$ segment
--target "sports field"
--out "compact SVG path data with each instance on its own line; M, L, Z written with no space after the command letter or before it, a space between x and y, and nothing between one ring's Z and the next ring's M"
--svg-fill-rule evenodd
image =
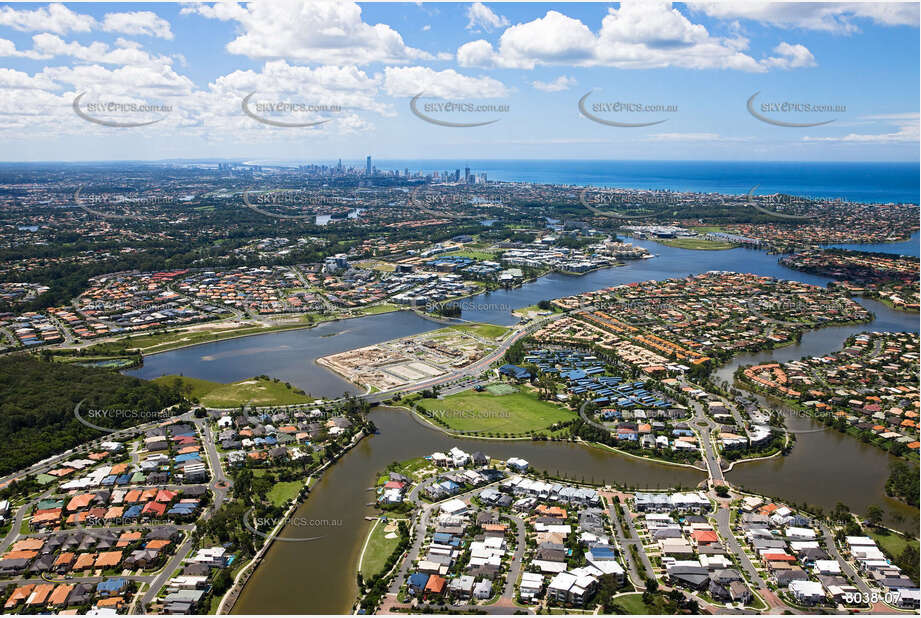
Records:
M493 395L505 395L512 394L518 392L518 389L512 385L500 383L492 384L485 387L487 391Z
M420 405L446 424L450 428L458 431L505 434L519 434L546 429L554 423L574 419L575 413L556 405L539 399L532 393L520 391L515 387L497 384L488 386L485 392L466 391L440 399L424 399L419 401ZM508 394L495 394L489 390L504 392Z

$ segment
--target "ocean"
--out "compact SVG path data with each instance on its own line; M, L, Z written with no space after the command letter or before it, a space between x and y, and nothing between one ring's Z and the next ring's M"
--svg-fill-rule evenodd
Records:
M697 192L705 193L744 194L757 185L756 194L782 193L817 198L839 198L846 201L888 203L919 203L919 163L898 163L699 161L500 160L454 160L444 159L422 160L380 160L372 162L380 170L405 170L428 172L470 168L471 173L486 174L489 180L496 180L551 184L563 184Z

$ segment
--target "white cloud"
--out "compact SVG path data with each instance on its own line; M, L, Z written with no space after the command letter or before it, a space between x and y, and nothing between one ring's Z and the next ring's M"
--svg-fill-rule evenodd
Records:
M54 139L66 134L105 134L111 130L88 123L75 116L71 106L77 94L84 93L83 104L114 102L170 105L171 111L160 113L164 120L147 128L131 129L145 134L176 134L188 138L193 135L216 141L231 139L242 142L270 142L286 132L311 132L312 139L324 140L339 135L353 135L374 130L373 118L396 115L393 103L382 98L384 74L369 75L353 65L309 67L289 64L282 60L267 62L261 69L232 71L201 88L173 69L169 58L147 56L133 41L119 40L114 49L100 43L84 45L65 41L51 34L34 35L35 47L55 54L84 59L88 64L47 67L35 75L9 69L0 69L0 128L5 138L47 135ZM340 106L340 112L324 115L333 121L319 127L293 129L270 127L241 113L241 101L251 93L255 93L252 102L285 102L295 104ZM142 53L139 62L113 68L104 65L114 54ZM279 119L290 122L311 121L316 113L284 113ZM124 116L93 112L94 116L122 121ZM0 52L16 49L0 38ZM438 78L448 84L454 76L444 75ZM461 79L461 84L470 87L470 83Z
M0 57L18 57L38 60L39 59L49 59L51 56L36 50L17 50L15 43L7 39L0 39Z
M575 79L564 75L550 82L536 81L530 82L533 88L546 92L558 92L567 90L578 82Z
M386 67L382 86L387 94L394 97L411 97L424 92L426 97L449 98L496 98L508 96L508 89L500 82L490 77L472 77L461 74L451 69L439 71L426 67L416 66L412 67Z
M145 35L168 39L173 38L169 22L150 11L137 11L122 13L109 13L104 16L102 29L106 31L132 35Z
M717 133L706 132L692 133L669 132L659 133L648 136L647 141L664 142L729 142L727 141L738 142L747 141L748 138L738 137L729 137L721 135Z
M908 120L917 121L920 115L916 112L907 112L905 113L881 114L863 116L859 119L868 121L887 120Z
M289 64L283 60L267 62L261 71L239 70L220 77L209 85L212 94L238 100L256 91L255 100L264 99L313 105L330 105L353 109L371 110L383 114L392 113L392 107L377 100L380 77L371 77L355 66L325 66L313 68ZM273 95L278 98L267 99Z
M559 145L582 144L604 144L623 143L609 138L588 138L575 137L573 138L537 138L519 139L497 140L493 143L498 143L522 145Z
M497 14L480 2L475 2L469 6L467 11L468 23L466 27L467 30L480 31L480 30L488 32L494 29L507 26L509 23L508 19L503 16Z
M690 2L688 5L692 10L702 12L708 16L724 20L737 19L748 19L780 27L791 27L840 33L850 33L858 31L858 27L852 22L856 18L869 19L878 24L890 26L905 25L918 27L919 21L919 7L917 3L903 2L872 3L854 2L778 2Z
M817 66L813 55L805 46L798 44L790 44L782 41L773 51L780 56L771 57L764 60L763 64L773 68L790 69Z
M238 22L242 33L225 47L228 52L255 58L280 58L312 64L332 64L405 63L413 60L432 59L432 55L406 45L399 33L386 24L371 25L362 21L361 9L356 3L339 0L282 0L270 3L255 2L245 6L235 3L218 3L182 9L184 13L197 12L209 18Z
M69 56L84 62L91 62L95 63L139 66L160 65L171 65L171 59L164 56L152 56L147 52L142 50L137 43L119 38L116 42L116 46L113 50L106 44L98 41L85 45L75 42L66 42L58 36L50 33L33 35L33 53L45 58L49 58L57 56Z
M887 121L888 125L897 127L896 131L875 134L853 133L837 137L819 137L807 136L803 138L803 142L831 142L872 144L873 143L883 144L894 143L913 143L918 144L921 140L921 128L919 128L919 113L905 113L903 114L875 115L863 117L864 120L876 120Z
M0 8L0 26L5 26L20 31L40 31L64 34L71 32L88 32L98 24L93 17L76 13L61 4L51 4L46 7L30 10L18 10L8 6Z
M457 61L460 66L471 67L488 67L494 65L496 61L494 49L490 43L484 40L478 40L461 45L457 52Z
M497 50L486 40L476 40L458 48L457 59L461 66L497 67L531 69L538 65L602 66L638 69L668 67L695 69L731 69L762 73L773 65L760 63L745 52L749 42L741 36L713 37L702 24L694 24L667 1L623 1L618 9L610 8L596 35L585 23L552 9L541 18L507 28L500 38ZM795 58L786 60L792 66Z
M40 74L30 75L24 72L6 68L0 68L0 89L6 91L7 89L18 90L51 90L56 88L56 84L45 75ZM4 92L4 96L10 93ZM0 96L0 101L4 98Z
M261 70L238 70L220 77L210 84L206 91L196 92L186 103L209 137L220 138L232 135L236 141L261 142L277 139L279 135L308 132L319 138L324 136L372 131L371 113L389 117L396 114L391 105L378 100L381 76L369 76L355 66L325 66L313 68L289 64L282 59L265 63ZM269 126L241 113L241 101L251 93L249 108L256 115L285 122L312 122L320 120L332 120L321 127L282 128ZM316 105L339 106L339 112L292 111L276 114L259 110L259 104L268 102L298 105Z
M491 63L503 67L531 69L538 63L547 64L591 64L597 42L591 30L580 21L569 17L559 12L551 10L543 17L524 24L518 24L510 27L501 35L498 52L491 58ZM471 48L475 45L486 43L491 51L492 46L483 40L465 45L464 48Z
M0 119L5 137L47 134L52 140L66 134L104 133L111 130L80 120L73 112L72 105L77 95L83 93L83 103L131 103L172 105L174 111L165 114L163 124L158 123L156 131L164 131L169 127L192 123L192 112L186 104L196 88L191 80L174 72L167 64L150 64L135 66L124 66L113 69L97 64L88 64L72 67L48 67L33 75L0 68ZM38 36L57 37L47 34Z
M51 4L46 7L30 10L17 10L8 6L0 8L0 25L26 32L37 31L62 35L72 32L86 32L100 28L105 31L133 35L146 35L169 39L173 38L169 22L150 11L142 11L106 14L101 24L91 16L74 12L62 4Z
M96 64L71 67L47 67L41 73L56 82L71 85L81 91L90 90L113 97L133 95L167 97L187 96L195 91L195 85L188 77L177 74L172 68L166 65L126 66L110 69Z

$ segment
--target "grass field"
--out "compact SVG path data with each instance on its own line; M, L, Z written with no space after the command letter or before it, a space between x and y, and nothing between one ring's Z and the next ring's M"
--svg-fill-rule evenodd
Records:
M876 541L881 548L894 558L899 556L906 546L910 545L917 550L920 542L916 539L907 540L905 536L894 533L886 534L882 534L868 527L867 534Z
M126 345L128 349L138 349L147 354L166 351L187 346L218 341L242 336L268 333L302 328L304 324L317 324L339 318L385 313L399 310L404 308L391 303L383 303L356 309L349 314L331 314L305 313L290 317L291 321L268 326L256 324L244 326L217 321L205 330L201 328L139 335L120 338L111 342L88 347L87 352L104 354L108 351L106 347L113 343ZM222 320L230 316L223 316Z
M658 607L646 605L643 601L641 593L619 596L612 601L626 610L626 614L635 615L646 615L659 614Z
M227 386L222 383L196 378L174 375L165 375L153 379L152 381L167 387L173 387L178 381L181 390L184 387L191 389L187 394L191 398L201 400L206 394L220 387Z
M377 522L370 534L359 568L360 573L366 579L375 575L383 569L388 558L398 545L400 539L396 521L391 520L390 522Z
M560 310L551 307L550 309L544 309L540 308L537 304L535 304L515 309L513 313L523 315L525 315L531 312L538 313L556 313Z
M450 329L464 332L476 335L488 339L496 339L506 334L509 329L505 327L491 324L480 323L478 324L471 324L455 326L450 327Z
M185 330L134 336L115 340L116 343L124 343L130 348L137 348L146 353L153 351L164 351L178 347L215 341L244 335L270 332L292 327L288 325L270 327L256 326L239 327L225 324L221 327L215 326L206 330ZM94 345L87 349L94 352Z
M371 315L391 312L399 310L403 308L391 303L383 303L381 304L373 305L357 309L356 312L362 315Z
M700 238L677 238L665 240L661 239L656 241L670 247L693 250L725 250L734 248L738 246L730 243L714 241Z
M473 431L489 433L507 433L516 434L545 429L554 423L572 419L575 414L553 404L538 399L536 395L523 392L501 395L496 395L486 392L465 391L442 399L421 399L419 404L445 422L449 428L459 431Z
M137 357L128 357L93 359L83 359L76 356L74 360L60 361L56 362L67 362L81 366L102 368L109 369L118 369L130 367L137 362Z
M236 407L248 404L255 406L286 405L311 402L312 398L298 392L292 387L287 386L284 382L254 378L229 384L173 375L156 377L154 381L170 387L177 380L191 388L190 396L206 407L217 407L221 408Z
M276 483L267 494L267 496L272 504L276 506L284 506L288 500L296 497L304 484L303 481L284 481Z
M518 390L516 387L509 384L501 383L494 383L496 384L491 384L485 387L487 391L493 395L506 395L518 392Z
M433 464L428 460L422 457L415 458L399 462L395 468L388 466L388 471L378 479L378 485L382 485L389 480L389 472L396 472L416 481L422 476L434 469Z

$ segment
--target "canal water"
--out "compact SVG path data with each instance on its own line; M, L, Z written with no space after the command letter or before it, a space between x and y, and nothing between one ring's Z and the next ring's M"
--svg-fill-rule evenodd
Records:
M921 238L918 231L915 231L908 240L891 243L869 244L840 244L828 245L828 247L871 252L886 253L917 257L921 256Z
M832 279L792 270L778 264L778 256L751 249L740 248L710 251L681 249L666 246L651 240L643 240L627 237L626 242L648 249L656 258L626 261L624 266L594 271L580 276L553 273L518 288L492 291L466 299L462 306L464 319L506 325L515 324L516 318L509 313L515 309L536 304L541 301L639 281L677 278L714 270L736 271L799 281L824 287Z
M362 545L371 525L363 518L375 511L364 504L374 501L374 493L366 490L374 485L378 474L392 462L427 455L456 446L468 452L481 451L494 458L523 457L536 469L577 481L616 482L646 488L663 488L676 485L693 488L707 476L697 469L661 465L582 445L561 442L497 441L454 438L422 424L402 409L376 408L369 416L380 432L365 439L326 472L293 516L301 520L341 520L342 526L312 529L307 536L302 528L288 526L283 534L296 538L324 534L316 541L275 543L244 589L232 612L242 614L277 613L347 613L357 594L355 574Z
M566 443L498 442L454 439L419 423L404 412L381 408L371 414L381 433L364 440L326 473L297 512L298 518L343 520L317 541L276 543L245 588L233 612L238 613L302 613L306 608L319 613L347 612L356 594L355 574L361 546L370 524L364 520L375 475L390 463L458 445L468 451L481 450L495 457L520 456L552 474L645 487L695 484L705 476L699 471L638 460L588 447ZM224 382L265 374L285 380L316 396L331 397L358 390L314 362L322 356L440 327L408 311L321 324L311 329L266 334L191 347L146 357L143 368L126 372L144 378L174 373ZM798 434L798 443L790 456L735 466L726 478L740 486L797 503L807 503L831 510L839 500L858 513L872 503L882 506L889 523L905 530L918 530L918 511L885 497L884 486L891 458L879 449L829 430ZM797 280L824 287L830 279L787 269L777 264L777 257L753 250L693 251L671 248L651 241L633 240L658 256L581 276L550 275L518 288L478 295L465 301L464 319L510 325L516 321L509 311L543 300L636 281L684 276L713 270L733 270ZM799 344L767 352L739 356L717 372L717 378L730 379L736 366L773 359L782 361L834 351L849 335L866 330L918 331L918 316L891 310L880 302L858 299L877 316L871 324L827 328L806 333ZM800 418L787 421L792 429L819 428L810 419ZM305 536L303 530L287 529L284 534L294 537Z
M919 511L887 496L884 491L890 464L897 459L876 447L829 429L807 417L795 415L786 418L786 426L796 432L797 443L789 456L740 464L726 475L727 480L740 487L771 496L781 496L787 500L821 506L828 510L840 501L857 513L865 513L868 506L875 504L883 509L885 521L891 526L905 530L917 531ZM873 323L825 328L805 333L798 344L767 351L739 355L715 371L714 379L732 382L735 370L741 366L774 361L784 362L836 351L849 336L866 331L919 331L918 315L892 310L881 302L858 298L858 302L874 314Z
M183 348L144 357L144 366L124 373L148 380L162 375L175 374L227 383L242 380L262 374L288 382L317 397L339 397L346 393L358 393L364 391L315 362L320 357L392 339L416 334L441 327L438 323L421 317L413 312L405 311L321 323L313 328L285 331L221 341Z
M883 303L869 299L855 298L855 300L874 315L874 319L871 323L828 327L810 331L803 334L799 343L770 350L737 355L731 361L714 371L714 379L732 382L734 372L738 367L766 362L785 362L836 351L847 338L860 332L871 331L919 332L919 315L893 310Z

